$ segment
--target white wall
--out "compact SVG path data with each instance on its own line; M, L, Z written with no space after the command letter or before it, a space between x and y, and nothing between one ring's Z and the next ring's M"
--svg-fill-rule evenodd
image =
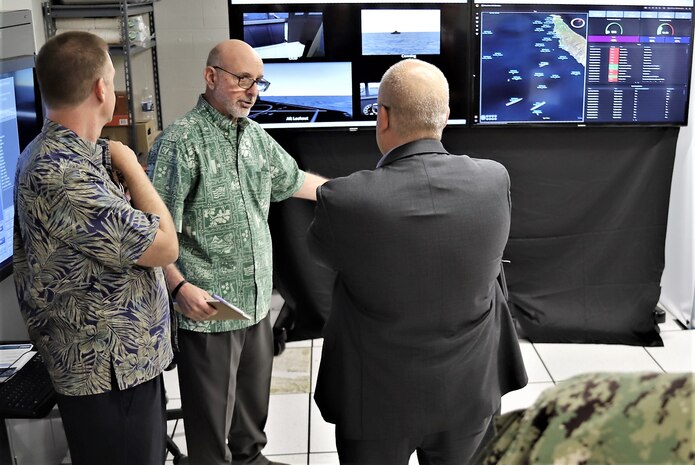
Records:
M163 121L165 126L191 109L204 89L203 72L208 53L216 44L229 38L228 11L226 0L163 0L155 3L155 23L157 34L157 50L159 63L160 91L162 103Z
M695 180L695 110L692 105L695 100L695 84L691 89L689 123L687 127L681 128L678 141L673 173L665 250L665 267L662 277L662 290L659 304L678 318L684 325L695 328L695 191L693 184ZM695 62L692 69L695 77Z

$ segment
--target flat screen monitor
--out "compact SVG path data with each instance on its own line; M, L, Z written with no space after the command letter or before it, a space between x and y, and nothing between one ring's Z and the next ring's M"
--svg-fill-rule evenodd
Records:
M478 125L533 124L607 125L653 125L676 126L687 124L693 49L693 0L622 0L566 1L474 0L472 22L474 59L477 63L474 78L474 112L471 123Z
M13 196L16 166L20 153L42 129L42 114L34 70L34 56L28 56L9 59L0 60L0 281L11 273L13 246L13 235L14 207Z
M259 97L249 116L266 128L354 128L375 126L376 104L379 82L384 72L392 65L405 58L418 58L438 66L448 78L450 89L450 124L465 125L468 119L470 95L468 36L470 22L468 2L450 0L397 2L388 0L375 2L342 0L338 2L230 0L229 7L230 38L243 39L256 50L264 61L264 77L272 84Z

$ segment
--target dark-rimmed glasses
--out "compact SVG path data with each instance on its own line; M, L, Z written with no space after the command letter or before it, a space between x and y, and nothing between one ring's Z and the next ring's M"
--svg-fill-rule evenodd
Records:
M228 74L238 79L238 86L244 89L250 89L255 83L257 86L260 93L267 90L270 85L270 82L262 78L254 79L250 77L237 75L219 66L211 66L214 68L223 71Z

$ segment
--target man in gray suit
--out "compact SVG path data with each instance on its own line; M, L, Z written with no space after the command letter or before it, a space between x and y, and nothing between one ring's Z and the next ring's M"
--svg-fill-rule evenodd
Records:
M336 441L341 464L378 465L406 465L413 451L417 451L420 464L465 465L483 440L504 393L523 387L527 381L512 320L497 278L510 226L510 182L506 169L497 162L447 153L440 140L449 115L448 83L439 68L413 58L395 64L384 75L379 89L376 140L383 157L374 171L363 171L327 182L317 190L318 201L308 240L311 250L318 259L337 273L331 312L324 331L325 338L315 398L325 420L336 424Z

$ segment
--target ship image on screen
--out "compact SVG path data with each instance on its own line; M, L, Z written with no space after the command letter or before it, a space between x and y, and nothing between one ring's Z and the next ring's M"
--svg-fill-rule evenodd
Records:
M581 122L584 117L583 111L587 52L587 13L506 12L482 13L481 24L481 64L480 77L481 87L480 122Z
M428 9L382 9L374 10L366 9L361 11L361 28L362 54L366 56L375 55L440 55L440 35L441 27L440 10Z
M267 63L264 68L264 76L271 84L267 91L259 94L259 98L251 110L249 118L263 124L299 124L350 121L352 117L352 100L351 67L350 62L289 62L287 63Z

